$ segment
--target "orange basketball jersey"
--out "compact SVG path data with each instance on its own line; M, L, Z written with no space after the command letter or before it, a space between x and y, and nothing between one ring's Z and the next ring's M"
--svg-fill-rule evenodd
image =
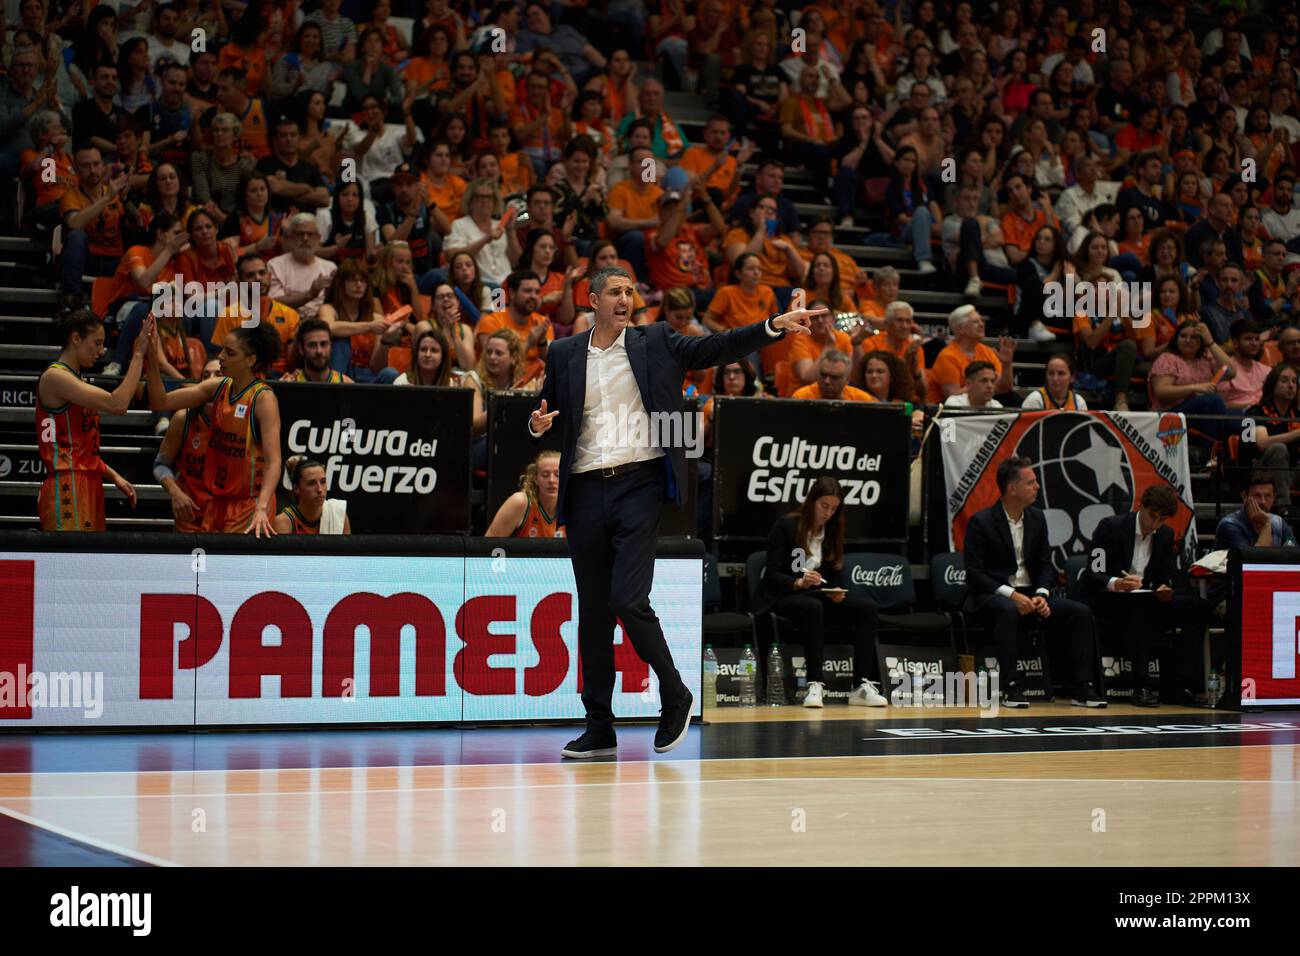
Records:
M530 499L528 508L524 516L514 534L515 537L548 538L565 538L564 528L557 526L555 519L546 513L539 503Z
M314 523L308 522L295 505L289 505L281 510L280 514L286 515L290 518L292 525L292 534L309 534L314 535L319 534L319 520Z
M233 382L228 377L222 381L212 401L211 423L203 482L212 498L243 499L256 498L261 488L264 465L264 458L255 417L255 400L268 386L264 380L254 380L238 394L232 394Z

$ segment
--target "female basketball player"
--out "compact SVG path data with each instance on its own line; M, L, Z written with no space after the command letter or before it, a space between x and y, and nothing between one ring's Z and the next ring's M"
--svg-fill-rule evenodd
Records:
M279 355L280 339L272 324L264 323L251 328L235 328L226 336L219 359L223 376L166 392L156 361L149 364L148 381L151 409L170 412L209 405L210 431L204 465L204 487L211 496L204 509L202 529L207 532L252 533L258 538L275 534L271 516L281 472L280 421L277 399L263 378ZM155 357L161 353L161 340L153 335Z
M486 533L486 537L526 537L565 538L564 528L557 527L555 518L559 489L560 451L542 451L528 467L520 479L520 491L513 494L503 503Z
M197 533L202 530L205 509L210 496L204 483L205 464L211 425L209 406L201 406L196 409L182 409L171 416L167 431L155 461L154 474L160 484L169 494L174 518L174 529L179 532ZM203 366L201 382L221 377L220 360L212 359Z
M327 502L328 488L325 467L320 462L298 455L290 458L286 464L290 474L296 503L284 507L275 517L273 526L277 534L309 534L334 533L351 534L350 521L343 512L342 527L338 528L337 517L333 518L335 530L331 531L329 518L322 529L322 520L329 505L342 505L339 501Z
M38 495L38 512L43 531L102 531L106 528L103 483L106 477L127 497L133 509L137 501L134 487L100 458L100 413L120 415L126 412L140 380L147 350L155 335L154 319L149 315L120 385L112 393L81 380L82 370L93 367L104 354L105 331L101 319L87 308L69 313L61 323L62 351L40 376L37 387L36 422L39 450L47 475Z

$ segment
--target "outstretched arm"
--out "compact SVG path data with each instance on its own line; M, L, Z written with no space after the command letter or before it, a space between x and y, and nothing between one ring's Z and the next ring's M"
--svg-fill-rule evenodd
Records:
M800 309L737 329L698 337L684 336L670 331L667 338L668 347L683 370L705 369L738 360L780 339L784 333L809 334L809 318L827 310L823 309Z

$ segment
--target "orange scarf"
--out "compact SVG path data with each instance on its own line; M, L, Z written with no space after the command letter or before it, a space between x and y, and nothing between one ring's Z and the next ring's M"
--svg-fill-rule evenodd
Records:
M800 96L800 104L806 133L820 144L825 144L833 138L834 127L824 101L814 98L817 109L816 118L808 106L807 98Z
M666 113L661 111L660 115L661 135L670 157L680 154L684 149L685 145L679 132Z

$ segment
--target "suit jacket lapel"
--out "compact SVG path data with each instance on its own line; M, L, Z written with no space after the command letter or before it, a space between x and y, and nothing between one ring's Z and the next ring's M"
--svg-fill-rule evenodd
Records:
M1137 537L1139 533L1138 512L1130 512L1125 518L1125 534L1123 551L1124 563L1124 571L1131 570L1136 549ZM1147 562L1150 563L1150 555Z
M572 434L576 437L580 431L582 419L585 409L585 398L588 349L593 330L590 330L578 337L569 360L568 374L569 382L569 403L571 411L567 414L573 426Z
M1000 502L995 509L995 524L999 534L1010 556L1013 577L1016 569L1015 548L1008 517Z
M643 404L648 415L652 410L648 381L648 365L646 336L644 332L634 327L628 327L624 339L630 363Z

